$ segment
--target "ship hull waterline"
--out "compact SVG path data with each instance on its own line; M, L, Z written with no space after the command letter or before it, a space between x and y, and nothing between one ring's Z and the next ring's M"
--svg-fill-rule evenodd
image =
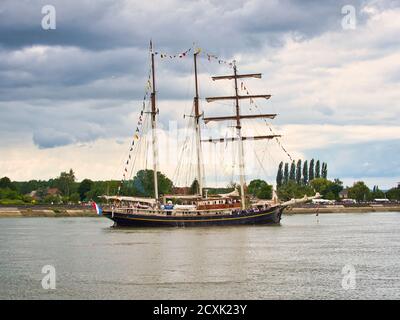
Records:
M150 215L130 213L121 213L104 210L103 215L115 222L115 226L120 227L196 227L219 226L257 225L279 225L284 207L282 206L278 206L272 208L255 212L241 211L236 214L223 215L214 214L216 215L179 216L171 215Z

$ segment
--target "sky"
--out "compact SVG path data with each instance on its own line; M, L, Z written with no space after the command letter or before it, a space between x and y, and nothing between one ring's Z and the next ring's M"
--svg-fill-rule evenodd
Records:
M245 85L254 93L267 93L273 95L269 101L257 101L258 108L266 113L278 113L277 118L269 123L274 132L282 135L280 142L293 159L317 159L328 163L328 178L340 178L347 186L361 179L371 187L376 184L385 189L395 186L400 180L400 54L400 1L297 1L291 0L209 1L62 0L0 0L0 176L9 176L12 180L49 179L72 167L78 179L120 179L141 107L149 66L149 39L153 40L155 51L176 54L192 47L202 48L199 64L201 107L206 116L233 113L231 104L206 104L203 97L232 93L232 83L212 82L209 76L233 72L226 65L208 61L205 53L211 53L227 61L236 60L239 72L262 72L262 80L246 80ZM194 91L192 59L188 56L180 59L161 59L159 54L156 58L156 80L161 149L160 154L160 168L170 176L176 175L177 160L164 161L165 153L179 153L180 143L169 134L172 123L179 128L177 136L182 137L187 119L182 115L190 113ZM255 162L248 165L248 179L258 177L274 183L278 162L291 160L274 140L257 145L259 154L256 158L246 145L246 158ZM212 163L213 146L204 146L208 184L226 184L229 170L221 171L220 167L230 167L228 157L217 158ZM44 29L41 24L47 13L41 9L50 3L55 9L55 29ZM264 123L250 123L243 129L263 134L270 131ZM252 105L244 104L242 110L251 112ZM349 6L354 9L354 17L346 10Z

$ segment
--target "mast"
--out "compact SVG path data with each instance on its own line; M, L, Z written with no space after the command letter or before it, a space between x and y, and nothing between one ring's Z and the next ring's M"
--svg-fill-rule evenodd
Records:
M241 199L241 203L242 209L245 209L245 196L244 189L245 181L245 177L244 158L243 143L241 131L240 112L239 99L239 95L237 81L237 69L235 61L233 67L234 71L235 92L236 110L236 128L238 140L239 148L239 163L240 179Z
M156 104L155 76L154 55L153 47L152 45L152 41L150 41L151 60L152 74L152 82L151 105L151 117L152 139L153 161L154 186L154 197L157 205L158 201L159 196L158 191L158 179L157 175L158 167L158 148L156 132L156 117L157 113Z
M234 75L218 76L212 77L213 80L234 80L235 88L235 95L233 96L212 97L206 98L207 103L219 100L235 100L235 116L212 117L204 118L205 122L215 121L236 120L236 137L225 139L215 139L201 140L207 142L238 141L239 147L239 165L240 177L241 199L241 205L242 209L245 209L245 192L244 187L246 182L245 177L244 149L243 144L243 140L251 140L270 139L280 136L278 135L272 135L248 137L243 137L241 130L241 119L260 118L266 118L275 119L276 114L245 115L241 115L239 100L244 99L263 98L268 99L272 96L266 94L256 95L247 95L243 96L239 95L237 79L244 78L261 78L261 73L245 74L239 75L237 72L236 62L234 61L233 67Z
M195 120L196 142L197 164L197 170L198 186L199 188L198 193L202 198L204 183L202 172L202 164L203 166L202 157L201 135L200 124L200 119L201 115L199 109L199 92L198 88L197 67L197 58L198 52L194 52L194 62L195 84L195 93L194 102Z
M239 92L237 84L237 74L236 63L234 60L233 66L233 70L235 77L235 89L236 111L236 134L238 138L239 148L239 161L240 183L240 197L241 197L240 201L242 205L242 209L244 209L246 205L246 198L244 192L244 184L246 183L246 179L244 171L244 155L243 148L242 131L242 127L240 123L240 115L239 96Z

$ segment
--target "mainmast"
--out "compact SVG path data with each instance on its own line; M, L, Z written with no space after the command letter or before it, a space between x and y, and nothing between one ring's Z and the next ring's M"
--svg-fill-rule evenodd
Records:
M203 163L202 158L201 133L200 128L200 119L201 115L199 109L199 92L198 88L197 67L197 56L199 52L194 52L194 62L195 84L194 110L195 114L194 116L195 120L196 142L197 165L197 170L198 186L199 188L198 193L202 198L203 192L204 182L202 172L202 167Z
M272 96L263 94L259 95L249 95L243 96L239 95L237 79L242 78L261 78L261 73L251 74L245 74L239 75L237 72L236 62L234 61L233 67L234 75L218 76L212 77L213 81L226 79L229 80L234 80L235 88L235 96L210 97L205 100L209 102L220 100L235 100L235 106L236 114L232 116L212 117L204 118L205 122L215 121L236 120L236 137L225 139L229 141L238 141L239 147L239 165L240 177L241 199L241 205L242 209L245 209L245 171L244 154L243 141L251 139L257 140L264 139L271 139L280 135L255 136L253 137L243 137L241 130L241 119L258 118L266 118L275 119L276 114L245 115L241 115L239 100L244 99L263 98L268 99ZM225 141L224 139L210 139L201 141L210 141L212 142Z
M158 167L158 148L156 130L156 117L157 113L156 104L155 76L154 55L153 47L152 45L152 41L150 41L151 60L152 74L152 82L151 105L151 117L152 139L153 161L154 186L154 197L157 204L159 196L158 192L158 179L157 175Z
M239 146L239 165L240 177L241 199L241 205L243 210L245 207L245 195L244 188L245 182L244 159L243 143L241 131L240 112L239 100L238 96L239 96L237 81L237 69L236 64L235 62L233 66L234 72L235 92L236 114L236 127L237 135Z

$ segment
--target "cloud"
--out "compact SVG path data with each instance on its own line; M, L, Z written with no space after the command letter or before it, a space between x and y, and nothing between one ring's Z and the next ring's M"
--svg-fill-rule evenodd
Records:
M347 1L327 1L323 3L298 1L266 1L257 0L247 1L241 0L222 3L214 0L204 1L180 1L176 0L144 2L140 1L124 1L98 0L94 6L91 0L51 1L57 12L57 29L50 32L44 31L40 28L42 19L41 8L48 3L44 0L22 1L4 0L1 5L0 34L3 45L10 47L21 47L39 44L46 45L76 46L96 50L120 47L135 47L146 48L149 37L157 37L158 42L163 48L176 49L181 47L182 43L191 44L194 40L203 43L209 43L212 48L224 47L227 53L248 47L258 47L267 41L272 44L281 42L279 38L282 33L293 31L300 33L304 36L313 36L339 24L341 17L341 8Z
M63 150L66 161L76 157L84 161L87 153L100 141L106 141L116 150L134 131L149 69L148 40L152 37L157 49L175 53L185 50L196 41L202 48L225 58L238 60L239 72L263 72L263 80L248 80L245 85L253 92L272 93L270 101L259 101L259 107L266 112L279 113L273 124L282 135L285 145L296 158L317 155L343 153L349 163L367 163L378 169L380 159L363 151L371 141L380 147L375 152L390 152L394 138L399 136L400 96L399 72L400 48L397 38L400 31L400 1L354 1L357 12L357 29L344 31L341 27L341 7L349 1L328 1L321 3L309 1L184 1L171 0L156 2L99 0L94 6L92 1L52 1L57 11L57 30L45 31L40 28L41 8L47 1L16 1L6 0L0 3L0 127L2 158L7 164L8 175L13 173L8 161L18 152L13 146L30 149L38 159L46 156L55 157ZM186 125L182 115L190 113L194 88L192 59L187 58L176 61L156 59L157 104L160 111L160 128L168 128L170 121L177 120L180 127ZM212 82L209 75L226 73L231 70L202 58L198 61L201 97L232 93L232 83ZM207 116L234 113L231 104L221 103L207 104L203 99L200 106ZM34 177L34 172L44 176L60 168L49 159L49 170L39 169L34 163L23 162L33 171L25 171L26 177ZM270 154L274 159L264 167L276 168L276 163L287 158L276 147L271 146ZM340 158L335 158L338 165L331 167L333 173L347 175L346 166L341 166ZM386 175L364 169L354 171L358 176L369 177ZM248 103L242 103L243 113L255 112ZM96 173L99 177L108 172L100 164ZM268 178L274 180L274 169L267 169ZM86 166L71 161L82 171ZM29 141L22 146L18 141ZM73 157L65 156L69 151Z
M309 150L306 154L309 157L327 159L329 163L330 177L339 177L348 181L351 180L378 180L377 177L386 179L386 183L384 187L389 188L394 186L396 181L400 179L400 156L398 152L400 148L400 140L392 140L383 141L370 141L366 143L354 144L344 144L338 145L334 148L326 148Z
M41 148L50 148L71 144L75 141L74 140L72 136L67 134L68 133L59 132L52 129L45 128L45 129L39 132L37 132L33 133L33 142Z

